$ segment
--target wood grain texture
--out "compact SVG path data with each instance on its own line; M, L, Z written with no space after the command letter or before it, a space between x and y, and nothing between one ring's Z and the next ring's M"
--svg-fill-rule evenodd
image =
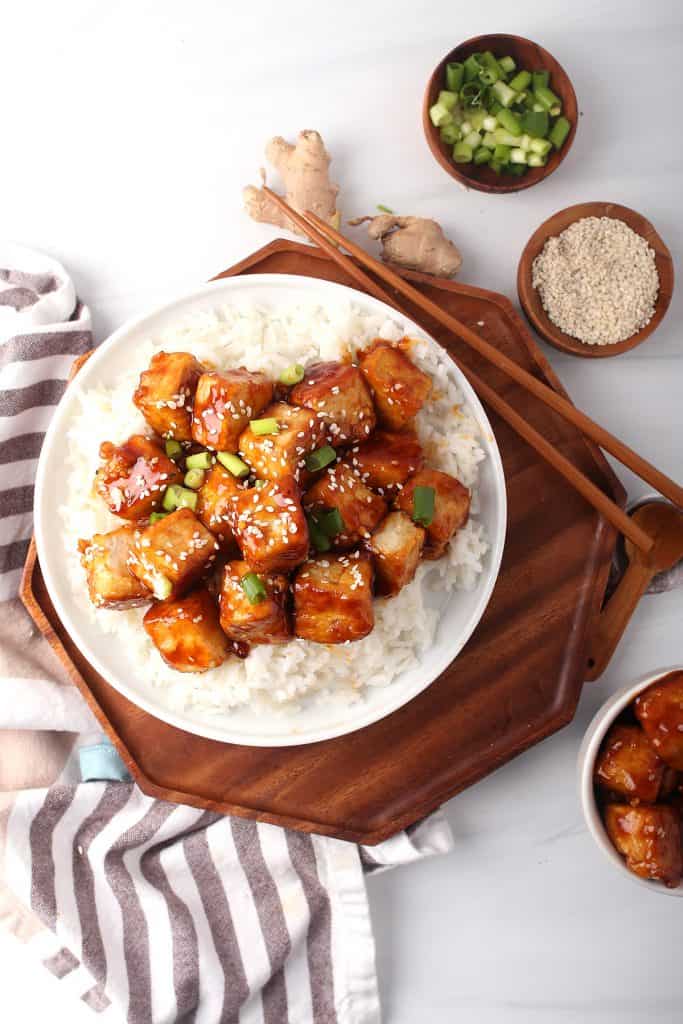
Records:
M481 624L454 663L422 694L387 718L347 736L325 742L289 748L257 748L220 743L195 736L157 720L126 700L91 669L59 622L47 594L32 546L21 591L25 604L60 656L143 790L157 797L371 845L384 840L572 719L586 672L588 642L602 603L615 537L614 531L504 423L490 413L503 461L508 491L508 535L499 578ZM494 293L410 273L409 280L531 371L561 391L562 387L508 300ZM425 321L425 326L465 363L470 365L622 506L626 495L601 454L572 427L461 343L449 341L438 324ZM348 284L337 266L309 246L280 239L218 276L254 273L294 273Z
M517 286L519 301L529 321L542 338L559 350L586 358L608 358L633 349L650 337L660 324L669 307L674 287L674 269L671 254L652 224L642 215L631 209L615 203L603 202L589 202L575 205L559 211L549 218L535 231L524 248L518 265ZM653 317L647 325L624 341L607 345L595 345L587 344L565 333L553 323L544 309L538 291L532 286L532 265L550 237L556 236L578 220L588 217L610 217L621 220L645 239L654 251L660 286Z
M483 192L497 194L513 193L529 188L545 179L557 169L566 157L574 141L578 123L578 103L571 80L557 60L541 46L527 39L515 35L489 34L474 37L460 44L449 52L436 67L429 80L424 95L422 116L424 132L432 154L448 174L468 187ZM570 121L571 129L564 144L559 151L552 149L545 167L529 168L520 178L505 174L499 175L486 165L457 164L451 159L452 148L441 140L438 128L433 125L429 116L430 107L435 103L440 91L445 88L445 65L452 61L462 62L473 53L489 50L497 57L512 55L518 70L538 71L547 69L550 73L550 88L562 101L563 114Z

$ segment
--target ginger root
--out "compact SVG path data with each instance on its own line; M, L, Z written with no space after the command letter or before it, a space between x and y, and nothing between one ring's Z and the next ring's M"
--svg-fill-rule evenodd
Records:
M279 173L285 186L285 200L299 212L312 211L324 220L338 228L341 216L335 207L339 186L329 180L329 167L331 159L318 132L310 130L300 132L295 145L278 136L270 140L266 148L266 158ZM243 192L246 212L256 221L269 223L302 234L289 218L258 188L248 185Z
M352 226L368 222L368 235L382 244L381 260L406 268L441 277L453 277L461 267L462 258L458 249L444 234L439 224L432 219L409 216L402 217L391 214L381 214L376 216L358 218L349 222Z

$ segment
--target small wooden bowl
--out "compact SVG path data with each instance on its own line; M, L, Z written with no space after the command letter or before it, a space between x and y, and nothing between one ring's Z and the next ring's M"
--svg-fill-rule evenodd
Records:
M565 352L587 358L604 358L618 355L635 347L647 339L661 322L669 306L674 286L674 272L671 254L651 223L639 213L618 204L605 202L593 202L574 205L556 213L543 223L530 238L522 253L518 266L517 285L519 301L528 319L538 334L551 345ZM659 290L652 319L646 326L626 340L614 344L598 345L585 343L565 333L552 322L544 309L538 291L532 286L532 263L550 237L558 235L573 223L585 217L609 217L621 220L646 240L655 253L655 262L659 277Z
M427 141L434 156L448 174L468 187L487 193L512 193L531 187L553 173L565 158L574 140L578 121L577 99L571 82L565 71L550 53L534 42L519 36L503 34L491 34L478 36L463 42L445 56L431 75L425 93L423 107L423 126ZM439 92L445 88L445 65L452 61L463 62L470 54L490 50L497 58L509 54L515 61L519 70L548 70L550 74L550 87L562 100L563 113L571 123L571 129L565 142L559 151L552 151L545 167L529 168L523 176L499 175L485 165L455 164L451 156L452 148L441 140L438 128L433 125L429 116L429 109L436 101Z

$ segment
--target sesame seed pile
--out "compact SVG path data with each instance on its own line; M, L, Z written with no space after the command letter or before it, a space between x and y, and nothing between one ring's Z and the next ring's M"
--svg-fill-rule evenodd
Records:
M551 321L565 333L587 344L608 345L624 341L648 324L653 315L659 288L659 279L653 251L644 238L619 219L607 217L588 217L577 221L557 236L550 238L534 261L532 268L532 282Z

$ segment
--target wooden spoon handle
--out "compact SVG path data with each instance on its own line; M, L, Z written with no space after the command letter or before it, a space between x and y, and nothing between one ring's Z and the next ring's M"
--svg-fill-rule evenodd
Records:
M652 568L633 559L629 565L622 579L601 614L591 640L586 678L592 680L598 678L606 668L623 634L638 603L654 574Z

